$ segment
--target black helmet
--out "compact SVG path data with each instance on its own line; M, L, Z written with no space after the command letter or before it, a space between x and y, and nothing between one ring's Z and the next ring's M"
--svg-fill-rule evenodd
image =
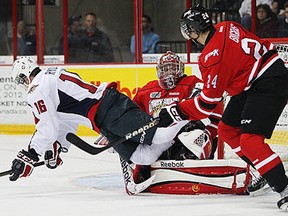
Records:
M212 27L212 22L209 15L208 14L206 9L198 4L196 7L194 7L190 8L183 13L180 22L181 33L185 39L189 40L191 32L194 32L198 34L201 32L205 31L207 28Z

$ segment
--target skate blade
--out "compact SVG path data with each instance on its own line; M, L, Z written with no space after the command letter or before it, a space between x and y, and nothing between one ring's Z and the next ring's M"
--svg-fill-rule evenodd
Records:
M260 196L269 192L272 191L271 187L269 185L265 185L264 187L258 190L253 192L249 192L249 195L253 197L258 196Z
M288 203L285 203L283 204L279 207L282 211L288 211Z

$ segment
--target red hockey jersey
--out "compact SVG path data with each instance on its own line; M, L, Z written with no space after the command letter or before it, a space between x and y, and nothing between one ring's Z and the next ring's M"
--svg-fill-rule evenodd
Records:
M201 80L195 76L184 76L176 86L174 89L168 90L162 89L159 85L157 80L151 81L144 86L138 91L133 100L137 103L141 110L146 112L155 117L157 117L161 109L165 106L169 105L174 102L179 102L184 101L189 98L195 89L196 88L202 89L203 84ZM210 132L213 139L217 134L218 123L222 117L223 109L223 103L218 105L210 116L211 124L209 124L207 128Z
M158 85L158 80L154 80L149 82L138 91L133 100L137 103L141 110L142 110L155 117L158 116L159 112L161 108L170 104L174 102L180 102L188 98L191 94L197 83L202 84L202 80L201 80L195 76L185 76L179 82L174 89L168 90L163 89Z
M232 96L236 95L250 88L253 81L260 77L275 61L279 59L277 52L269 52L263 59L263 55L269 51L275 49L273 45L269 41L261 39L249 32L245 30L242 26L237 23L228 21L215 25L215 30L210 32L206 40L206 44L199 58L199 68L201 72L204 85L203 89L199 97L187 100L179 104L180 110L189 116L189 120L197 120L205 118L211 114L217 103L221 102L224 91L226 91Z

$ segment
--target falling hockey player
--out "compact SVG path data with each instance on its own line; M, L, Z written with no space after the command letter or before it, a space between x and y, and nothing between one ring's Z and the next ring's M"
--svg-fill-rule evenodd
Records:
M137 105L126 96L117 91L115 83L103 83L99 86L92 85L82 80L77 74L69 72L62 68L50 67L42 71L32 57L22 57L13 64L12 74L14 81L27 90L29 105L32 109L33 114L35 118L36 130L32 137L27 150L22 149L12 163L12 173L10 177L10 181L15 181L19 178L28 176L31 174L35 164L39 161L39 156L44 156L44 160L47 167L53 169L62 164L62 160L60 157L60 152L67 152L70 144L66 139L66 133L76 133L79 124L85 125L106 136L110 142L116 141L123 137L130 132L150 123L152 118L147 114L139 109ZM160 128L154 127L117 145L117 150L121 157L127 161L131 161L137 164L151 164L167 149L174 143L173 139L177 132L189 121L184 121L169 128Z

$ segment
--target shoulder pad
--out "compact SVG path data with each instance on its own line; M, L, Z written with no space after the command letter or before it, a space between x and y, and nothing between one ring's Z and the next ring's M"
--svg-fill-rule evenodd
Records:
M222 58L223 52L225 48L226 38L227 24L229 24L224 22L216 25L215 28L216 29L214 34L202 52L202 53L199 58L199 63L204 67L208 67L217 64Z

